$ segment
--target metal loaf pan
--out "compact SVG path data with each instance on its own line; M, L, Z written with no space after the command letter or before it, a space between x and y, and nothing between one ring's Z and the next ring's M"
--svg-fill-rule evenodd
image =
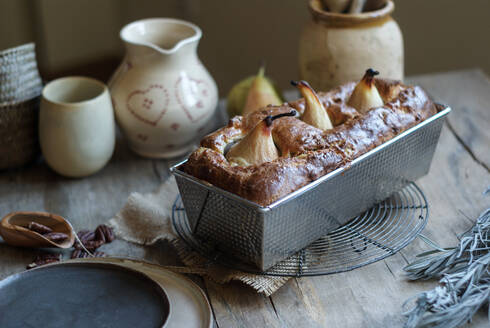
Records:
M445 118L451 109L445 106L438 105L438 113L356 159L350 165L335 170L330 173L265 207L252 202L187 174L179 169L185 160L170 169L175 176L186 212L189 225L196 238L241 261L254 266L263 271L305 247L322 236L346 223L352 218L404 187L409 181L413 181L428 173Z

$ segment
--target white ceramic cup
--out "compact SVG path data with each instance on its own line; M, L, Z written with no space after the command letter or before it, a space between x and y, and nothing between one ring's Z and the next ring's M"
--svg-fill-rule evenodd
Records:
M70 177L81 177L90 175L98 171L108 162L112 155L115 143L115 130L114 115L110 96L107 86L103 83L95 79L84 77L64 77L51 82L44 87L41 101L39 123L39 131L40 143L43 155L49 166L59 174Z

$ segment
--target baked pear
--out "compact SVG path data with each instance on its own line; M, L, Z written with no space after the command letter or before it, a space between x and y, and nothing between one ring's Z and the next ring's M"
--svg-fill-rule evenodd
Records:
M328 130L333 128L333 125L329 117L327 112L316 93L309 84L305 81L291 81L292 85L297 87L305 100L305 110L302 116L302 121L313 126L322 130Z
M374 76L378 75L380 73L370 68L366 72L364 76L361 80L356 86L351 95L347 103L350 106L354 108L361 113L364 113L370 109L375 107L379 107L385 105L376 87L374 80Z
M247 166L272 161L278 158L280 154L276 146L275 145L271 134L273 121L281 117L288 116L296 116L296 112L294 110L288 113L279 114L274 116L269 115L261 121L241 140L232 147L225 156L232 165Z

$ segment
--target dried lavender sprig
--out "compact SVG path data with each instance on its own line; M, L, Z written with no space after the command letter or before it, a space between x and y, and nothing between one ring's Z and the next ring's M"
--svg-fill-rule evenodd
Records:
M464 271L446 275L440 282L443 284L430 291L422 293L406 301L403 306L405 307L416 298L416 305L411 309L403 313L407 317L406 328L413 328L417 327L422 328L448 328L457 327L471 320L473 316L481 307L489 302L490 298L490 276L488 271L490 264L490 252L486 255L475 261Z
M425 237L421 236L424 241L436 249L417 255L421 258L411 263L404 268L408 279L412 280L438 278L445 274L457 272L465 268L477 258L490 250L490 208L481 214L476 223L471 229L463 234L460 240L458 247L452 248L441 248Z
M422 258L407 266L405 270L410 279L426 279L443 276L440 281L442 285L437 287L433 290L419 294L405 302L404 307L415 299L415 306L404 313L408 318L405 327L409 328L420 327L440 328L445 327L456 327L469 321L479 308L490 301L490 208L481 214L473 228L463 234L458 247L451 249L443 249L429 241L436 250L423 253ZM438 255L427 257L433 253Z

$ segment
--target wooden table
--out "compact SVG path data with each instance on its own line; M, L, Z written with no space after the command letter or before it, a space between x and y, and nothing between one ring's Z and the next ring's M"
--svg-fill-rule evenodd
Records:
M436 282L407 282L402 275L402 269L418 253L429 248L417 239L402 251L384 260L350 272L327 276L292 279L272 296L266 297L239 283L220 285L197 277L193 277L205 290L210 300L217 327L401 327L404 321L400 308L405 299L417 293L434 287ZM479 69L411 77L410 81L424 87L436 101L450 105L453 110L442 133L429 175L417 181L427 197L430 207L429 223L422 233L443 246L457 245L457 236L472 226L479 213L490 205L490 197L481 194L490 184L490 81ZM84 179L67 179L54 174L42 161L26 168L0 173L0 216L16 210L42 210L60 214L70 219L76 229L93 228L111 218L123 205L131 192L150 192L168 177L169 161L142 159L129 152L123 141L119 138L114 156L109 164L98 174ZM152 247L141 247L121 241L116 241L101 248L107 253L141 258L165 265L180 265L170 245L164 242ZM32 261L36 251L0 244L0 278L22 270ZM475 316L472 327L488 327L486 313L482 311Z

